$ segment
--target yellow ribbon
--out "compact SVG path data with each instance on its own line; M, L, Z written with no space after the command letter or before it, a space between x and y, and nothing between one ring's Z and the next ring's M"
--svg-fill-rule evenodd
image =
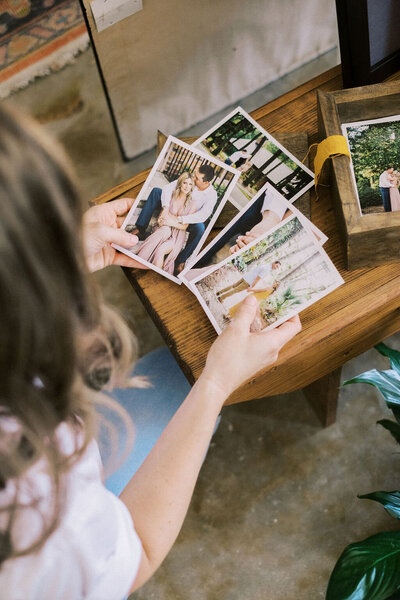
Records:
M317 198L318 200L317 188L323 167L327 159L342 155L347 156L350 160L350 153L346 138L341 135L333 135L326 138L318 144L313 144L309 150L316 145L317 149L316 155L314 160L315 182L315 187Z

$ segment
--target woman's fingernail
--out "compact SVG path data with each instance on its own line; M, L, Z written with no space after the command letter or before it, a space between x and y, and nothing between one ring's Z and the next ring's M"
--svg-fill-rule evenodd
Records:
M138 237L134 234L129 234L130 238L131 239L133 243L137 243L138 241Z

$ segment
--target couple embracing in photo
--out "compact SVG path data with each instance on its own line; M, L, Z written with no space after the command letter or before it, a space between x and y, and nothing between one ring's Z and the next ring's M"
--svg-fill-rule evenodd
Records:
M151 191L132 230L130 225L131 232L137 235L142 243L136 255L171 274L178 275L183 269L187 260L194 251L201 239L206 227L205 223L211 216L218 199L218 195L211 183L215 175L214 168L208 164L203 164L192 173L188 171L181 174L178 179L166 184L163 188L154 187ZM161 210L155 228L149 233L147 229L154 213Z
M392 212L400 210L400 194L399 189L400 177L400 173L392 167L388 167L385 171L380 174L379 181L379 186L382 198L384 210L386 212Z

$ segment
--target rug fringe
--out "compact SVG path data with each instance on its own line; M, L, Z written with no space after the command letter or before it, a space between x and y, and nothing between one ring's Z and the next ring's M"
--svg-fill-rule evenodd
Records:
M26 87L36 79L48 75L53 72L60 70L67 65L75 62L77 56L88 48L90 41L87 32L85 33L52 53L48 56L40 60L16 74L0 84L0 99L4 99L14 92Z

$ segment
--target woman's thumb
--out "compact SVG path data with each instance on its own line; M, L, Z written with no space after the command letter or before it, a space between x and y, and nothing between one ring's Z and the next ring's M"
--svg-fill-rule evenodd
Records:
M104 241L110 243L114 243L119 245L123 247L131 247L135 246L138 242L138 238L136 235L129 233L123 229L118 229L107 226L104 226L102 232Z
M252 322L254 320L258 303L254 296L250 295L245 298L245 299L241 304L236 313L234 320L235 324L239 324L239 326L245 328L249 329Z

